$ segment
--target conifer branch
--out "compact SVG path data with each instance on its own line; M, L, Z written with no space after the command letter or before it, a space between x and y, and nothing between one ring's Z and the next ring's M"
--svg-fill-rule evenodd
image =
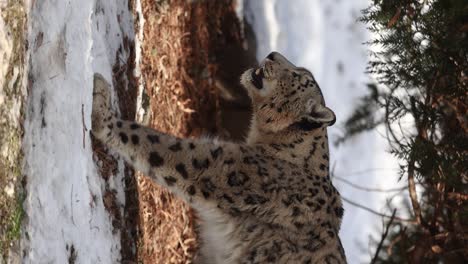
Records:
M394 209L391 216L389 221L386 226L385 230L377 247L376 251L372 260L371 263L372 264L376 263L380 251L387 236L389 232L390 226L392 225L394 218L395 220L396 209Z

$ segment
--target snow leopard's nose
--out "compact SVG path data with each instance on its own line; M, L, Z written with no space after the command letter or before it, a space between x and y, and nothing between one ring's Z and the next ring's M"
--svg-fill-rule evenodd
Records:
M271 52L266 58L272 61L275 61L275 55L278 53L276 52Z
M271 52L266 58L266 60L269 60L274 62L277 63L283 67L288 68L296 68L296 66L288 60L288 59L278 52Z

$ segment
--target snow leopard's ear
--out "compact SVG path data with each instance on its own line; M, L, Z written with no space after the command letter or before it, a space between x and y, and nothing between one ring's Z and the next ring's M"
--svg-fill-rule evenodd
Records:
M334 113L331 109L320 103L315 103L310 99L307 104L307 114L303 115L300 121L295 124L302 130L309 131L314 129L319 128L325 125L328 126L332 126L336 121L336 117Z

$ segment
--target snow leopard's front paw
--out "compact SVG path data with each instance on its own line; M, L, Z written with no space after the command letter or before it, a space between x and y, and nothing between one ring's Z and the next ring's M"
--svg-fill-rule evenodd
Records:
M101 74L95 72L93 83L93 98L92 113L91 117L92 121L92 134L98 138L102 138L104 132L106 127L106 122L109 122L112 118L111 106L110 101L110 86L108 82L104 78Z

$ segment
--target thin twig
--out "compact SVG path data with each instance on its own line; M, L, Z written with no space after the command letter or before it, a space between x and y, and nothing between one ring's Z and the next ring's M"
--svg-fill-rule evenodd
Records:
M434 230L436 230L437 229L438 221L437 221L439 217L442 213L443 207L444 209L445 199L445 184L441 182L435 184L435 188L437 196L437 197L434 198L435 200L434 210L433 214L433 218L431 221L431 225ZM443 172L440 167L440 164L439 166L439 172L443 174Z
M379 253L388 234L390 227L391 226L394 219L395 219L396 209L394 209L392 213L392 215L389 222L388 222L384 232L376 250L375 254L371 262L371 264L372 264L376 263L378 256Z
M462 202L467 201L468 201L468 194L459 193L453 192L451 192L447 194L448 199L453 200L457 201L456 202L461 204Z
M410 197L411 202L416 220L417 223L420 224L422 223L421 210L417 197L415 185L414 176L414 169L415 171L414 165L414 161L410 161L410 163L408 167L408 186Z
M345 183L346 184L357 189L369 192L382 192L386 193L391 192L399 192L407 189L409 187L393 188L389 189L375 188L365 187L357 184L345 179L335 175L333 175L333 178Z
M85 124L84 117L84 104L82 104L81 112L82 114L82 118L83 134L83 148L85 148L85 139L86 133L88 130Z
M398 243L402 238L402 234L401 233L397 235L390 243L387 248L387 255L390 256L393 254L393 248L397 242Z
M371 168L360 170L348 172L346 173L347 177L349 175L361 175L372 172L382 171L387 172L398 171L398 168L382 168L376 167L378 168Z
M387 218L392 218L392 216L380 213L370 208L353 201L342 196L341 195L342 200L354 206L362 209L376 215ZM401 222L414 223L416 222L412 219L406 219L395 216L394 219L395 220Z

